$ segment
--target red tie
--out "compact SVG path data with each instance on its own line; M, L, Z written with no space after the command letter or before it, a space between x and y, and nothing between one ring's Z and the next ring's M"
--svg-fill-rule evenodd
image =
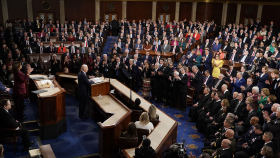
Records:
M75 53L74 50L73 46L72 49L72 53Z
M191 41L191 37L189 40L189 44Z
M231 62L234 56L234 54L233 54L230 60Z
M231 74L232 70L231 71L230 69L229 74Z
M159 57L157 57L157 59L156 63L158 63Z
M125 63L125 58L123 58L123 63Z
M155 51L157 51L157 45L155 48Z
M239 45L240 49L241 47L241 42Z
M148 60L148 56L146 56L146 60Z
M87 46L87 41L86 43L86 48Z
M209 78L207 76L204 81L204 84L206 84L206 80Z
M253 57L255 54L255 50L252 55Z
M228 41L228 37L227 35L226 41Z

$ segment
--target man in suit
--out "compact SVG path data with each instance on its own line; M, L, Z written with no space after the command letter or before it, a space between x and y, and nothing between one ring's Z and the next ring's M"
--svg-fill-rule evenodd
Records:
M168 43L168 40L164 40L164 45L162 45L161 50L162 48L162 52L170 52L171 47L170 46Z
M239 122L243 120L247 115L246 108L245 99L245 95L242 93L238 93L237 98L238 101L235 106L231 108L233 110L231 111L235 116L235 118L237 122Z
M43 44L44 43L40 42L40 46L38 46L36 52L37 54L41 54L46 53L46 49Z
M250 58L248 50L246 50L244 54L244 55L241 56L239 60L240 63L247 64L249 63Z
M236 77L237 71L237 70L233 68L233 64L230 64L229 68L226 72L226 75L225 80L231 81L230 80L230 78L233 77L233 78Z
M115 43L113 48L112 49L111 53L113 53L113 50L116 50L118 54L122 54L122 52L120 48L118 47L117 43Z
M192 68L192 72L193 72L191 75L191 85L195 88L195 92L194 95L195 101L199 101L199 94L202 89L203 79L202 73L199 71L197 66L193 66Z
M217 90L221 90L222 85L227 83L222 79L224 79L224 75L222 74L220 74L218 79L216 79L216 82L215 80L212 86L212 90L217 91Z
M176 75L174 77L178 80L180 88L179 97L180 98L179 101L181 106L179 107L181 107L181 111L184 112L186 111L186 98L188 87L187 82L188 84L188 76L185 72L187 71L187 67L182 67L181 71L181 75L180 76Z
M257 58L258 63L258 67L257 71L261 73L262 71L263 66L266 66L267 60L264 56L262 51L261 53L260 51L259 56L258 60Z
M221 99L227 99L230 103L232 99L232 94L231 93L228 89L228 88L227 84L223 84L221 88L223 96Z
M252 93L253 83L253 79L252 78L248 78L246 84L245 85L240 87L241 89L241 93L243 93L246 97L248 92L251 93Z
M209 70L207 71L212 72L212 62L211 64L212 60L212 53L209 53L209 48L207 48L206 47L205 52L202 58L203 60L202 61L204 64L204 70Z
M236 78L231 77L230 80L231 80L232 92L239 92L237 93L241 92L241 86L244 86L246 81L244 80L246 79L242 78L242 74L240 72L238 73L237 74Z
M207 40L206 38L205 43L203 43L201 48L204 49L209 48L210 50L211 46L211 45L208 38Z
M237 53L237 49L233 49L232 53L230 53L229 57L228 55L228 60L231 61L238 62L239 55Z
M214 78L211 76L209 71L207 70L203 73L205 74L203 78L203 85L208 86L206 87L211 87L214 81Z
M152 56L151 58L150 53L151 52L147 51L145 56L143 56L142 60L143 64L145 60L149 63L152 64L153 60L152 62Z
M157 40L155 45L153 45L152 50L153 51L157 52L155 51L161 51L161 47L162 46L158 45L158 41Z
M71 46L68 47L68 49L69 49L71 54L77 53L76 52L77 48L74 44L74 42L71 42Z
M238 132L243 131L247 131L249 129L250 125L251 118L257 116L257 114L255 110L254 109L254 105L252 102L251 104L247 104L246 108L247 112L246 111L247 115L243 120L238 122L237 124L236 122L235 128L235 132L237 136L238 134Z
M84 64L83 66L82 64L81 70L78 75L78 94L80 95L79 99L79 118L81 119L85 119L89 118L84 114L85 109L86 101L88 98L88 89L91 85L93 82L94 81L89 81L87 76L86 74L88 70L88 66Z
M263 133L261 125L257 124L254 128L254 132L255 134L253 138L249 140L241 146L237 146L237 151L236 149L235 157L242 158L246 158L250 157L259 152L262 147L264 143L264 140L263 142L262 137Z
M179 46L174 45L174 46L171 47L170 52L174 54L174 61L178 60L177 59L177 56L179 52L180 54L180 50Z
M162 100L163 96L167 101L168 99L169 86L165 86L168 85L169 85L169 76L173 75L172 74L172 69L169 67L167 62L164 62L162 67L161 65L160 69L159 67L158 73L160 77L159 90L158 98L157 102L162 102Z
M193 33L191 33L191 34L186 40L186 49L189 48L190 50L191 45L195 43L195 38L193 37Z
M11 108L11 104L10 100L6 99L2 99L0 102L0 127L1 129L10 128L15 128L16 130L16 134L21 136L22 137L23 151L26 152L30 150L35 149L34 147L31 147L29 146L35 142L31 141L30 140L29 132L25 127L24 129L24 125L19 122L20 121L15 120L9 112L9 111ZM5 134L2 133L4 137L5 137Z
M48 47L47 48L47 53L56 53L57 51L56 52L56 47L53 46L53 42L50 42L50 46Z
M232 158L232 152L230 148L232 144L232 142L228 139L223 139L221 143L221 147L214 152L213 155L214 157L225 158Z
M135 44L134 49L136 50L137 49L138 50L142 50L143 49L143 45L142 45L140 40L139 39L137 44Z
M125 79L124 76L122 69L125 68L125 64L120 61L120 57L116 57L116 62L112 62L114 63L112 65L115 72L114 74L114 78L115 78L120 81L120 82L124 84Z
M196 53L195 55L196 50L194 48L192 51L188 51L188 54L187 52L185 56L186 60L186 63L185 64L190 67L192 67L194 65L194 61L196 57Z

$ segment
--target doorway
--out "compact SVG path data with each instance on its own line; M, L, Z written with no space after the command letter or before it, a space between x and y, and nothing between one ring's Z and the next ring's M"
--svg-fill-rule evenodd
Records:
M54 23L54 13L39 13L39 19L42 19L45 23L49 23L49 21L53 21L51 22Z
M110 23L113 19L118 20L117 17L117 13L104 13L104 21L107 20L108 20Z
M165 23L166 22L169 20L170 20L170 13L160 13L159 16L160 20Z

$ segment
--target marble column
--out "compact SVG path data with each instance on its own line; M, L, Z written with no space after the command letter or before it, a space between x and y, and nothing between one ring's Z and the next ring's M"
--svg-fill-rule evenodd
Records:
M63 24L64 24L65 20L65 8L64 3L65 5L64 0L60 0L59 3L60 1L60 23Z
M176 2L175 16L176 23L177 22L179 21L179 16L180 6L180 2Z
M257 18L261 19L262 15L263 6L264 5L260 4L258 6Z
M193 2L192 4L192 8L191 21L194 21L192 22L196 21L196 16L197 6L197 2Z
M127 14L126 16L127 12L127 1L123 1L122 4L122 19L125 18L126 18Z
M221 25L223 25L224 22L225 24L227 17L227 15L228 3L223 3L222 17L221 21Z
M152 10L152 21L156 21L157 17L156 19L156 7L157 9L156 5L157 7L157 2L155 1L153 1Z
M236 25L239 24L240 19L241 5L242 4L237 4L237 10L236 15L236 19L235 23Z
M2 8L3 21L3 25L5 28L6 21L9 19L8 12L7 0L1 0Z
M32 4L32 0L27 0L27 11L28 19L29 17L32 22L33 20L33 11Z
M99 20L100 16L100 0L95 0L95 21ZM105 19L102 20L105 21Z

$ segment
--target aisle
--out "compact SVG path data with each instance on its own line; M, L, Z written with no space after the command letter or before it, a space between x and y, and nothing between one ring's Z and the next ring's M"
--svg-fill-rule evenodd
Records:
M108 36L107 39L105 46L104 46L102 54L107 54L107 55L111 53L111 51L114 46L114 45L117 41L117 37L113 36Z

